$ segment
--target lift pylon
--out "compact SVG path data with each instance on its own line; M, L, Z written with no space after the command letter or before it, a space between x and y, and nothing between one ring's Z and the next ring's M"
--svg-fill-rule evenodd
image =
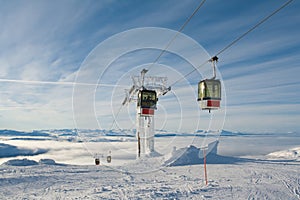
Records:
M171 88L166 86L167 84L167 77L145 76L148 71L147 69L142 69L140 76L132 76L133 85L130 90L126 90L126 96L122 104L124 105L128 104L133 101L136 101L136 135L138 144L137 147L137 156L140 157L146 155L151 155L151 153L155 152L154 143L155 128L154 123L154 116L157 106L158 97L166 94Z

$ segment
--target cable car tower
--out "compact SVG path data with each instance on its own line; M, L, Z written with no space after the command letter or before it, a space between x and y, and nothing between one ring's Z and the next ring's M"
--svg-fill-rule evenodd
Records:
M198 99L200 106L202 110L209 110L209 113L211 110L215 110L220 108L221 94L221 84L220 80L216 79L216 61L217 63L219 57L215 56L208 60L212 63L213 71L213 77L210 79L201 80L198 84Z
M151 155L155 152L154 145L154 137L155 133L154 124L154 115L157 108L156 104L159 96L164 95L172 88L166 87L167 81L167 77L144 76L149 70L143 69L140 76L132 76L133 85L129 90L125 90L126 96L122 104L122 105L126 105L135 100L137 104L136 111L136 136L138 143L137 152L137 156L139 157L147 155Z

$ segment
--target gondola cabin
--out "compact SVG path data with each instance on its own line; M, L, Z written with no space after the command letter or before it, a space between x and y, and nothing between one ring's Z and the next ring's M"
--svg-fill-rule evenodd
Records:
M141 90L138 95L138 105L136 106L140 107L140 114L142 115L149 116L154 115L154 110L156 109L157 97L156 91L152 90Z
M107 157L107 163L111 163L112 158L111 153L111 151L109 151L109 153Z
M107 163L111 163L111 156L109 156L111 155L107 156Z
M100 165L100 159L99 158L95 158L95 165Z
M201 109L204 110L209 110L218 109L220 108L221 94L221 84L220 80L211 79L207 79L199 82L198 87L198 100L200 104Z

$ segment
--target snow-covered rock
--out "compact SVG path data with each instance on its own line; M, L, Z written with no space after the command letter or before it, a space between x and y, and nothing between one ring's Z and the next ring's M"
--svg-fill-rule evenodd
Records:
M12 166L27 166L38 165L38 162L24 158L25 159L13 159L8 161L4 163L3 164L3 165Z
M7 166L24 166L41 165L55 165L66 166L63 164L59 164L54 161L56 160L50 159L40 159L39 162L36 162L36 161L25 158L23 159L12 159L7 161L2 164L2 165Z
M52 159L40 159L39 162L39 164L50 165L56 165L56 162Z

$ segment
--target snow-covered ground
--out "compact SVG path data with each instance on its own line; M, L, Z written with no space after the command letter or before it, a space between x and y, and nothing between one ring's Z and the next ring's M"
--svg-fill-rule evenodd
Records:
M157 151L164 154L159 157L136 159L135 153L136 149L134 137L125 131L118 133L98 131L95 138L95 131L90 132L91 141L83 142L70 130L50 131L41 131L29 134L7 131L0 131L0 173L0 199L292 199L300 199L300 183L299 138L298 134L286 137L279 135L263 135L231 134L225 133L219 140L218 145L210 146L211 150L207 156L207 163L208 185L205 185L203 161L203 152L200 147L207 138L200 136L191 140L191 135L179 136L175 134L157 135L156 140ZM93 152L99 152L101 162L99 166L94 165ZM112 160L111 164L106 162L107 147L111 150Z
M166 167L151 173L137 174L123 173L105 166L74 166L70 165L66 166L40 164L29 166L8 166L2 165L0 168L1 173L0 192L1 199L156 199L262 199L284 199L295 200L300 198L300 188L299 163L293 162L286 163L280 162L251 162L253 161L233 164L208 164L208 184L206 187L203 175L203 165L193 165L173 167Z

